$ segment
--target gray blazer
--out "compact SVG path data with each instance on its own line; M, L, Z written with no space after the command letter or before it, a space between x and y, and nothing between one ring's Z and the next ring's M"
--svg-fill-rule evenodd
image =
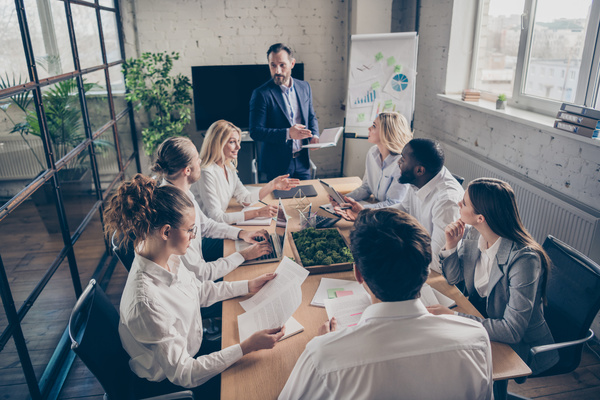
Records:
M529 351L531 347L555 343L544 317L541 298L542 288L541 282L544 274L539 256L536 252L505 238L500 238L501 242L496 256L496 260L490 272L488 296L486 300L487 320L461 313L461 315L480 321L488 332L490 340L509 344L530 367L534 375L549 368L558 362L559 355L556 350L538 354L533 361ZM476 263L480 255L478 246L479 232L473 228L469 228L465 233L462 244L459 250L446 258L440 257L443 274L450 284L456 284L463 281L469 294L476 292L474 284L474 274Z

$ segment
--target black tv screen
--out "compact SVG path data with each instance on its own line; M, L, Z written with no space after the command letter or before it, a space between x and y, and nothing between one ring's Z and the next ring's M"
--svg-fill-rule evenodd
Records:
M260 65L240 65L200 66L192 67L192 75L194 106L197 131L206 130L214 122L220 119L225 119L243 130L247 130L249 125L249 103L253 90L260 86L271 78L267 63ZM304 79L304 65L297 62L292 71L292 77L299 79Z

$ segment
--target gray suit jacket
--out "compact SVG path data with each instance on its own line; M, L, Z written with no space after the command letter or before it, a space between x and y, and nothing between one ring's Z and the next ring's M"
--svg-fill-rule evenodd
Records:
M539 256L536 252L505 238L500 238L501 242L496 256L496 260L490 272L486 305L488 318L484 319L464 314L461 315L480 321L489 333L490 340L509 344L530 367L535 375L553 366L558 360L558 352L554 351L538 354L535 359L531 359L530 347L555 343L544 317L541 298L543 277L544 273ZM454 284L464 281L469 294L475 293L474 278L475 267L480 254L478 246L479 233L471 227L465 233L462 245L459 250L446 258L441 258L442 271L448 282Z

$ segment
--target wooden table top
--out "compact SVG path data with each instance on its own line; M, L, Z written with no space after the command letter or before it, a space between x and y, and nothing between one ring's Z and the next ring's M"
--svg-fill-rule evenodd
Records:
M263 350L249 354L222 373L221 380L221 399L276 399L283 388L297 360L307 344L317 333L318 329L327 319L325 308L312 306L310 304L322 277L350 280L354 280L353 271L345 271L318 275L309 275L302 286L302 303L293 316L304 327L304 331L280 342L271 350ZM493 372L493 380L501 380L529 375L532 371L507 344L492 342ZM222 334L222 344L223 348L239 343L237 316L245 311L238 303L248 296L231 299L223 302ZM479 315L477 311L456 287L449 285L439 273L431 272L427 283L449 297L455 300L457 304L456 310L474 315ZM262 274L275 271L279 263L274 262L247 266L241 266L226 276L223 280L230 281L251 279ZM360 185L361 181L357 176L348 178L335 178L325 180L343 194L349 192ZM317 206L328 203L327 195L317 180L302 182L313 184L319 196L306 199L319 214L328 215ZM289 226L291 233L300 229L298 212L294 207L295 199L282 200L290 219ZM348 235L353 223L341 220L336 225L344 236ZM234 242L226 239L224 246L225 256L235 252ZM293 258L289 240L284 245L284 254ZM270 196L263 200L267 203L277 205L277 200ZM236 204L231 204L230 211L237 211L242 208ZM265 227L244 227L244 229L262 229ZM268 230L274 231L273 223Z

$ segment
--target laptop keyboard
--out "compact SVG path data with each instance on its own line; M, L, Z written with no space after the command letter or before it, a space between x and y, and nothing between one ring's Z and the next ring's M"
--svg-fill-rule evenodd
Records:
M339 217L333 218L325 217L318 214L316 216L316 227L319 228L327 228L333 226L336 222L340 220L340 218Z
M268 241L271 246L272 250L273 249L271 253L262 256L256 259L259 260L265 260L270 259L277 258L277 255L274 247L272 241L270 234L268 237ZM265 240L264 237L257 237L256 240L257 242L261 242Z

